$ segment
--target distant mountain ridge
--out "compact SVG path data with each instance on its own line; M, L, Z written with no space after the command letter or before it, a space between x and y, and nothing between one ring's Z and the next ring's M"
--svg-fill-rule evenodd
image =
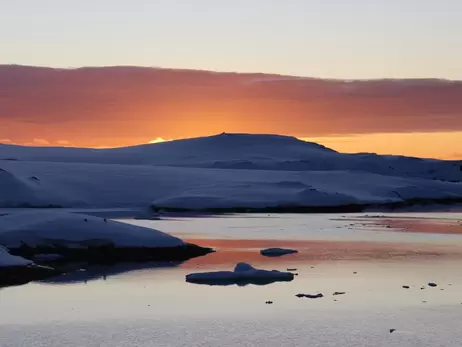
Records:
M391 176L420 178L456 182L462 181L462 161L447 161L396 156L386 156L366 153L354 154L342 154L319 144L303 141L291 136L251 134L232 134L224 133L218 135L127 147L108 149L94 149L55 147L32 147L9 145L0 145L0 168L2 161L10 160L50 162L134 165L164 166L193 168L286 171L356 171Z

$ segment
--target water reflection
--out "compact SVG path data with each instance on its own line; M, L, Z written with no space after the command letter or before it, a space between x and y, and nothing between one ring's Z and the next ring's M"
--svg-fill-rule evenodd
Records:
M211 267L220 268L232 266L239 262L246 262L254 265L273 266L294 263L317 264L325 262L344 260L409 260L413 259L452 258L460 259L462 255L462 248L461 244L451 245L434 245L414 243L415 244L405 243L401 244L380 242L330 241L309 241L299 240L285 241L281 240L211 239L188 239L187 241L200 245L215 248L217 252L209 254L204 257L194 258L182 264L181 268L194 268ZM260 250L273 247L284 247L296 249L299 253L286 255L281 257L265 257L260 254Z
M262 278L258 279L256 278L254 279L240 279L236 280L226 279L207 279L197 280L191 281L193 280L187 280L189 283L198 285L217 286L234 286L243 287L251 285L259 286L263 286L279 282L290 282L293 280L271 279L267 278L267 279Z
M144 270L150 270L155 271L155 269L174 268L180 266L183 262L151 262L147 263L125 263L113 265L94 265L86 266L82 264L68 264L68 271L61 275L41 281L41 283L54 285L85 283L92 281L103 279L104 281L111 277L122 274Z

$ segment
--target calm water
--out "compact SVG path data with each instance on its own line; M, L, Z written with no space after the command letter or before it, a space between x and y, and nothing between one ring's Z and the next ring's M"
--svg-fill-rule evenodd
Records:
M366 218L362 215L245 215L222 217L180 218L157 221L126 221L131 223L157 228L200 244L216 248L219 252L179 264L166 264L156 267L135 269L127 267L93 269L60 277L47 283L36 283L0 290L0 346L260 346L459 346L462 339L462 279L460 267L462 260L462 214L458 213L390 214L385 218ZM244 286L213 287L185 283L184 278L189 272L232 268L238 261L245 261L262 268L283 270L296 267L298 275L291 283L278 283L265 286ZM292 247L299 250L298 254L277 258L264 258L257 253L262 247ZM326 297L319 299L298 299L294 294L322 292ZM427 288L429 281L438 283L438 288ZM331 296L336 290L348 293L340 296ZM434 226L435 233L429 232L429 226ZM272 305L265 305L266 300L274 301Z

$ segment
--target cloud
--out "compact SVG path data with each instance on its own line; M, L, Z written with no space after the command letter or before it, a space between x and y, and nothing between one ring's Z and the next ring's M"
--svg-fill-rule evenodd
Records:
M35 145L45 146L50 145L50 142L44 139L39 138L35 138L34 137L33 142Z
M165 138L183 138L227 132L248 132L289 134L299 137L325 137L335 133L339 136L355 134L462 131L462 82L434 80L403 80L345 81L265 75L226 73L213 73L202 71L118 67L60 70L14 66L0 66L0 127L14 143L23 143L38 134L54 144L63 138L75 145L96 146L103 143L112 146L148 142L154 129Z
M70 142L66 140L60 140L56 141L57 144L65 146L68 145L70 145Z
M10 144L13 142L9 139L5 138L0 138L0 143L5 144Z

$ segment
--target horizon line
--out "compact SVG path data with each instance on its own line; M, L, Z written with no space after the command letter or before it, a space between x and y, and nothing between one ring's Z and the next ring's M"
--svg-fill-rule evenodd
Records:
M318 77L301 75L265 72L249 72L241 71L205 69L184 68L178 67L168 67L144 65L92 65L70 66L64 67L41 65L35 65L12 63L0 63L0 67L16 67L31 68L55 70L75 71L79 70L92 69L117 68L133 68L155 70L164 70L190 72L200 72L222 74L253 75L258 75L283 77L299 79L348 82L361 81L365 82L366 81L443 81L457 83L462 83L462 79L453 79L445 77L432 77L428 76L412 77L376 77L370 78L366 77L346 78L322 77Z

